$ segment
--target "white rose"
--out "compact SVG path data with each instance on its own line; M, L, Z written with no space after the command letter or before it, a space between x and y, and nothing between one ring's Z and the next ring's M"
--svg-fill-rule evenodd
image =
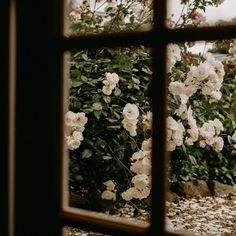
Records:
M217 135L221 133L220 132L224 130L224 128L222 122L218 119L216 118L212 121L210 122L213 123L214 126L216 130L216 133Z
M186 104L188 101L189 97L188 96L184 94L181 94L179 95L181 100L181 104Z
M72 136L66 136L66 140L67 148L70 150L74 150L78 148L79 148L79 147L81 143L82 142L78 139L76 139Z
M181 146L183 143L183 132L180 128L180 130L177 130L172 133L172 138L174 142L175 142L177 146Z
M223 141L222 137L215 137L213 141L213 145L212 145L216 151L221 151L222 150L224 145L224 141Z
M193 77L191 70L190 70L187 75L187 78L184 82L185 85L197 85L195 86L199 85L199 81L195 80L197 79Z
M108 190L106 190L101 194L101 198L107 200L111 200L115 201L116 199L116 193L113 192Z
M200 81L201 81L207 78L209 75L211 71L211 65L208 63L203 63L198 66L194 66L190 68L192 75Z
M170 151L174 151L176 147L176 143L172 140L170 140L169 142L168 140L167 146L167 150Z
M141 199L147 198L150 194L150 188L148 187L146 187L141 190L139 195L138 198Z
M115 185L113 181L111 180L109 180L103 183L106 187L107 190L112 191L115 189Z
M119 76L115 73L106 72L105 75L106 80L111 84L117 84L119 81Z
M167 128L171 129L172 130L177 130L179 126L178 123L173 117L169 116L167 119Z
M148 139L143 141L141 147L142 151L144 151L151 152L152 150L152 138L150 138Z
M123 119L122 122L124 129L126 129L129 133L131 136L135 136L137 135L136 128L137 130L137 125L135 124L139 121L135 119L133 120Z
M113 88L109 86L105 86L107 85L103 86L102 91L105 95L111 95Z
M176 44L170 43L169 45L168 43L167 50L167 58L172 58L177 61L180 61L181 59L181 52L179 46Z
M171 94L172 93L173 95L177 95L184 94L185 88L185 84L181 82L177 81L172 82L170 83L168 88Z
M194 129L194 127L192 128L187 130L187 132L188 132L190 136L192 141L197 141L199 136L199 132L196 126Z
M131 164L130 170L135 173L137 174L141 174L150 175L151 173L151 161L146 155L143 159L139 160L138 160L135 162Z
M121 194L122 198L127 201L129 201L133 198L135 197L136 199L139 193L137 189L133 187L132 187L130 188L126 191Z
M178 109L175 110L175 113L180 117L183 119L186 119L187 117L187 113L186 115L187 109L187 105L185 104L181 104Z
M199 143L199 144L201 148L205 148L207 144L205 140L201 140Z
M185 94L189 97L190 97L195 93L196 93L199 88L199 86L195 85L187 85L189 86L185 87Z
M75 126L75 121L77 118L77 117L76 113L72 112L73 111L68 111L65 115L65 124L70 127Z
M144 174L139 174L135 176L134 176L131 181L134 185L134 187L138 189L139 190L141 190L149 186L150 184L148 180L148 176Z
M208 102L214 102L221 99L222 95L223 94L219 91L213 91L209 94L210 96L210 101Z
M82 127L87 123L88 119L85 115L85 113L83 112L79 112L75 115L77 115L76 125L77 124L76 126Z
M131 161L135 161L141 159L143 159L145 156L144 152L141 150L140 151L133 153L132 157L131 158L130 157Z
M82 132L78 131L74 131L72 135L74 139L76 139L82 141L83 140L83 136Z
M127 103L123 109L123 114L124 118L128 119L129 120L135 120L137 119L139 115L139 111L138 107L134 104L132 104L128 103L128 105Z
M199 129L200 133L201 136L207 139L209 139L213 138L213 137L215 134L215 128L213 124L209 123L205 122L207 123L204 123L202 127Z

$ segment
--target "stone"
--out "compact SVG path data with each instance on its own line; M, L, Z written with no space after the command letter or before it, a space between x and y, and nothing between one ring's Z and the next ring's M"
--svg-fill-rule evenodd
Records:
M172 192L167 192L166 195L166 201L171 202L178 203L180 199L178 195L176 193Z
M209 179L208 184L213 196L218 197L222 197L232 195L236 195L236 190L235 186L224 184L221 183L215 180L210 180Z
M180 181L177 186L177 194L186 198L197 198L211 196L212 194L206 182L202 180L192 180L194 181L190 181L184 182L186 181Z

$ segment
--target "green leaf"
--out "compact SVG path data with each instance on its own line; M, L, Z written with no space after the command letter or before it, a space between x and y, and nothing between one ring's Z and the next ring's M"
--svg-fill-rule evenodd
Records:
M146 66L147 67L143 67L142 70L144 72L147 74L152 75L152 71Z
M107 103L110 103L111 102L111 98L108 96L103 96L103 100Z
M72 83L72 87L78 87L82 85L83 83L79 81L73 81Z
M101 115L101 111L94 111L93 113L95 117L99 120Z
M102 159L107 160L109 160L113 158L110 156L102 156Z
M119 96L121 94L121 90L119 88L115 88L114 93L115 96Z
M102 104L100 102L96 102L94 103L93 104L93 109L99 111L103 109Z
M82 158L88 158L92 156L92 153L89 149L85 149L82 153Z

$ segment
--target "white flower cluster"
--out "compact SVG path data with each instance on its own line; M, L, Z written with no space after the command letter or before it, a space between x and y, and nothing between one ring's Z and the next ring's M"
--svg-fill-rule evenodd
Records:
M168 43L167 50L167 63L166 61L167 71L169 73L171 73L171 71L176 62L176 61L180 61L181 59L181 52L179 46L176 44L170 43L169 45Z
M103 82L104 86L103 86L102 90L105 95L109 95L111 94L113 89L115 88L117 83L119 82L119 78L117 74L115 73L106 72L105 75L105 80L103 80Z
M76 1L73 5L73 10L69 13L69 17L70 21L74 22L72 23L77 23L81 18L81 13L83 13L87 8L88 10L89 5L87 1L85 1L81 4L77 2Z
M65 116L65 137L67 146L69 150L73 150L79 148L80 145L83 138L84 125L87 123L88 119L85 115L85 114L86 113L82 112L75 113L71 111L68 111Z
M115 201L116 199L116 194L115 183L111 180L109 180L103 183L106 187L106 190L102 192L101 197L103 199L107 200L111 200Z
M167 119L167 140L168 148L167 146L168 151L172 151L175 150L176 146L179 146L183 145L183 141L185 128L181 122L177 122L173 117L169 116Z
M151 155L152 139L150 138L148 139L143 141L142 146L140 151L134 153L131 158L132 163L130 169L130 170L136 174L132 179L131 181L133 185L134 186L130 188L121 194L122 198L127 201L130 201L132 198L141 199L147 198L150 194L151 186Z
M216 119L212 120L214 121L211 120L207 122L205 122L199 130L199 133L202 138L199 142L200 146L203 148L207 145L211 146L217 151L221 151L224 145L224 142L222 138L218 136L223 129L223 125L220 120Z
M182 104L179 109L176 110L176 114L180 116L183 120L187 120L189 128L190 129L187 129L185 134L186 138L185 139L185 143L188 145L192 145L198 140L199 136L199 131L197 125L196 119L194 119L193 114L193 112L190 106L189 106L188 110L186 104Z
M135 136L137 135L136 128L137 130L137 125L138 121L139 111L138 107L134 104L132 104L128 103L128 105L127 103L123 109L123 115L124 119L122 121L123 127L128 131L131 136Z
M236 39L234 39L232 43L230 45L229 53L234 57L236 57Z
M202 94L206 95L209 99L210 103L220 99L222 95L220 91L222 85L223 79L225 73L223 65L220 61L217 61L210 53L206 53L206 60L198 66L192 66L190 69L184 82L176 81L170 82L169 86L169 90L173 95L177 95L185 97L186 101L198 91L196 90L201 90Z

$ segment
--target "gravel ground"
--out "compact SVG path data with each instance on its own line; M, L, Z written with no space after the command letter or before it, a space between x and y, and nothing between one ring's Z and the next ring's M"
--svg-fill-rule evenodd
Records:
M192 233L197 236L199 235L216 236L236 236L236 196L230 196L226 197L208 197L197 199L180 199L178 203L166 202L166 228L170 231L174 232L187 231ZM118 215L123 217L130 218L130 220L139 219L137 220L149 221L149 214L142 210L140 214L134 216L135 209L131 206L127 204L124 208L120 209ZM64 236L105 236L102 234L92 232L88 232L66 226Z
M236 236L236 196L229 196L227 197L208 197L197 199L183 199L176 203L171 203L167 202L167 226L171 231L186 230L195 234L196 235L226 236Z

